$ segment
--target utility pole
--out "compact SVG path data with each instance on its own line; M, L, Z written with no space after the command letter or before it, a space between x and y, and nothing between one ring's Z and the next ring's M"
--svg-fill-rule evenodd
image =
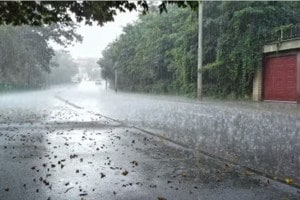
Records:
M107 93L107 77L105 77L105 89Z
M115 91L117 94L117 85L118 77L117 68L115 68Z
M202 98L202 42L203 24L203 0L199 0L198 9L199 30L198 31L198 58L197 83L197 94L198 100L201 100Z

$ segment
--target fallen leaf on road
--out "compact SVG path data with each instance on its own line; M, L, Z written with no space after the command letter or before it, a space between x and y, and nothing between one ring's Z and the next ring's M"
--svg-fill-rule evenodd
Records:
M76 154L72 154L71 156L70 154L70 159L72 159L78 157L78 155Z
M180 174L183 176L181 177L187 177L187 174L185 173Z
M68 187L64 193L66 193L70 190L74 188L75 187L69 187L69 189Z
M138 162L137 161L134 161L130 162L130 163L136 166L138 166Z
M128 171L126 169L123 173L122 171L122 175L126 176L128 173Z
M294 180L289 178L286 178L285 181L287 184L293 184L294 182Z

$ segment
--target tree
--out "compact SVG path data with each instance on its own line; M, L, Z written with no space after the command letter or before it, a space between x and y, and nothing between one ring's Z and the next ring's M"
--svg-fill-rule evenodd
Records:
M147 1L142 0L137 2L127 1L8 1L0 2L0 24L23 25L36 25L40 26L43 24L64 23L73 21L71 15L74 14L77 22L85 21L86 24L92 24L95 20L99 25L103 25L106 22L113 21L118 11L122 12L136 10L139 6L145 14L148 10L148 5ZM176 1L164 1L158 6L161 12L166 10L166 4L171 3L176 4L181 7L189 6L195 9L199 2L183 1L180 2Z
M72 78L73 77L79 72L78 69L78 65L67 51L59 50L60 51L55 51L54 55L51 60L51 73L44 73L45 82L49 85L56 84L72 83Z
M48 41L51 39L61 44L71 43L74 40L81 40L81 36L77 35L74 29L68 29L73 26L69 26L69 28L52 25L44 27L18 26L16 27L5 25L7 26L0 26L0 52L1 56L0 63L0 82L1 88L18 88L39 87L43 85L45 81L43 74L45 72L49 73L51 71L51 67L50 63L54 53L53 49L49 46Z
M266 38L270 37L270 34L272 30L284 25L300 23L300 2L274 2L270 1L260 2L255 1L243 2L233 2L227 1L221 3L218 9L220 9L220 14L217 18L221 33L218 38L218 42L216 50L216 60L205 67L207 68L206 75L212 83L209 87L206 87L206 92L210 90L219 96L226 96L230 94L237 98L250 96L252 89L252 84L255 72L258 67L261 67L262 61L262 48L265 42Z
M140 16L137 22L124 28L124 32L118 39L108 46L99 62L103 75L110 80L114 80L114 67L118 68L120 85L121 89L148 92L170 92L195 96L197 73L197 36L198 30L197 13L186 9L181 9L174 6L168 6L168 13L161 14L150 6L148 15ZM219 2L209 1L204 3L203 24L203 93L210 96L244 98L251 95L254 73L257 67L261 67L263 54L261 50L266 39L272 31L284 26L289 27L293 24L299 23L300 17L300 2Z
M6 85L8 84L12 85L16 87L21 87L37 85L41 82L40 78L40 74L42 70L49 70L48 66L53 53L52 49L48 46L47 42L43 38L43 37L35 32L28 26L20 27L2 26L0 29L0 49L2 57L0 65L1 67L1 82Z
M113 69L117 66L120 80L121 89L150 92L165 92L188 93L195 93L195 82L197 74L196 64L197 48L197 21L193 20L197 14L185 9L180 9L170 6L167 13L160 14L153 6L147 16L141 15L139 21L135 24L124 27L124 33L103 52L103 56L98 62L102 69L103 76L112 80L114 76ZM166 23L166 21L174 23Z

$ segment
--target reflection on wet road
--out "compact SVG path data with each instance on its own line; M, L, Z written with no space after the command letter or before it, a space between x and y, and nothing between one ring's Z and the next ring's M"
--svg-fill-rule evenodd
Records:
M139 120L138 108L131 111L137 114L137 118L124 120L131 123L117 122L96 113L103 114L113 118L123 111L118 111L113 115L113 110L122 109L117 106L113 107L118 101L111 102L113 94L106 94L104 90L96 92L97 87L68 86L47 91L43 91L5 94L0 97L0 178L0 199L58 199L167 199L298 199L300 194L296 189L264 178L237 166L216 160L198 153L194 154L190 150L169 142L161 138L150 135L127 125ZM55 97L56 94L69 98L67 103ZM103 100L104 104L97 102L95 95ZM80 108L73 107L81 100ZM120 120L125 114L115 118ZM126 102L126 95L121 100ZM143 109L143 105L139 105L139 109ZM77 89L77 102L75 93ZM192 116L193 111L189 111Z

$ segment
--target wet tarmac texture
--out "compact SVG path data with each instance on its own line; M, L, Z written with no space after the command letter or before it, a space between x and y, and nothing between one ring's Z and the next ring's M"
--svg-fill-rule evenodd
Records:
M132 103L133 98L127 96L108 94L93 87L90 91L80 87L76 89L60 88L59 93L55 90L38 91L2 94L0 98L0 200L31 200L50 199L54 200L93 199L147 199L160 200L169 199L191 200L245 199L300 199L300 191L287 185L276 182L255 174L241 167L217 160L196 151L182 147L168 141L161 137L156 137L145 132L129 126L127 122L135 118L125 119L122 123L102 116L102 114L121 120L114 115L114 111L119 109L118 114L122 111L121 107L125 107L123 115L129 113L132 118L136 112L137 118L142 114L148 121L141 123L152 124L152 120L167 120L166 117L156 117L159 113L164 114L172 110L177 111L180 107L169 110L159 109L150 109L156 102L143 97L137 97L138 103ZM158 101L161 109L172 103ZM57 98L57 94L62 96L69 101ZM180 124L182 120L176 119L176 123ZM188 133L179 129L183 135ZM147 112L142 112L144 108L148 108ZM176 126L172 123L167 126ZM126 102L121 105L121 100ZM166 130L159 128L161 132ZM133 105L137 106L135 111Z
M24 109L21 114L14 112L0 115L0 157L1 161L0 170L0 199L11 200L26 199L30 200L37 199L53 200L68 199L151 199L155 200L176 199L299 199L300 195L298 190L254 174L244 169L211 158L199 153L195 153L157 137L152 136L144 132L116 122L112 120L77 109L76 109L56 99L52 101L53 106L43 110Z
M176 96L157 95L120 92L116 93L110 90L105 90L104 85L96 85L92 82L83 82L77 85L70 85L54 89L56 96L70 105L76 108L87 110L106 116L143 129L185 145L192 149L200 149L211 154L251 168L281 179L291 179L300 186L300 158L299 154L300 150L300 141L299 137L300 129L300 104L241 101L228 101L204 100L198 101Z

